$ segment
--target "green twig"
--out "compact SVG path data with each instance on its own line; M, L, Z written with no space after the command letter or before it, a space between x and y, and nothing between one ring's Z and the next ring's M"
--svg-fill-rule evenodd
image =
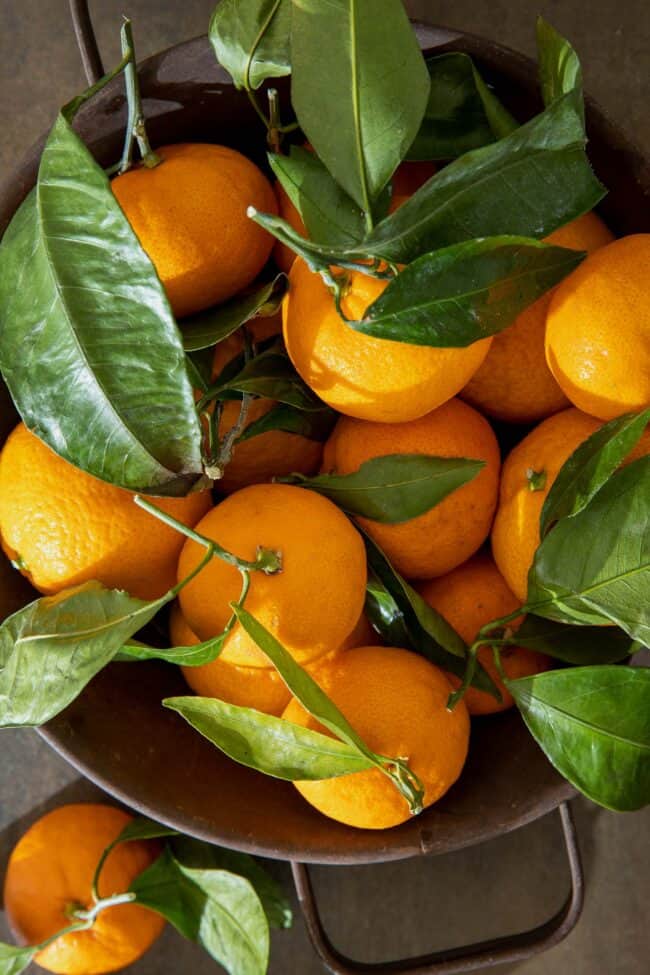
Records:
M461 684L457 690L448 697L447 708L451 711L463 697L472 683L476 669L478 651L484 646L504 646L512 644L513 638L504 639L491 637L491 632L508 624L522 614L524 608L520 607L508 615L485 624L478 632L477 637L468 650L468 657L464 675ZM502 699L500 691L498 699Z
M130 168L132 160L133 142L137 141L143 164L148 168L153 168L161 162L160 157L152 150L148 139L142 105L137 69L135 50L131 26L131 22L125 18L122 25L120 37L123 56L128 59L124 71L128 113L124 146L119 171L120 175Z

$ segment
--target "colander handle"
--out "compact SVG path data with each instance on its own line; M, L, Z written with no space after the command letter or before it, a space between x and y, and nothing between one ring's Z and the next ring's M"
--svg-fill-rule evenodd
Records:
M95 84L105 73L88 7L88 0L69 0L71 18L80 55L85 74L89 85Z
M291 864L297 895L312 945L331 975L432 975L458 975L503 964L521 961L558 943L568 935L579 919L584 902L584 879L574 821L568 803L562 803L559 810L570 873L571 888L565 904L554 916L539 926L524 932L418 957L381 963L369 963L351 960L334 947L325 931L320 917L307 865L296 861Z

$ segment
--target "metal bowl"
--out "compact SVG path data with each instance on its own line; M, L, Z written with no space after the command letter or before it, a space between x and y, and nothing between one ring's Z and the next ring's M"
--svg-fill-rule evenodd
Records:
M551 767L514 712L474 722L469 760L460 781L440 802L412 821L386 832L355 830L326 819L307 805L290 785L273 780L230 762L179 718L159 705L162 698L184 692L184 684L178 670L160 663L113 664L95 678L78 700L40 731L45 740L83 774L131 807L187 833L230 847L269 857L332 864L358 864L454 850L497 836L547 813L572 796L573 790ZM216 62L205 36L170 49L142 63L141 82L153 145L194 139L234 145L263 164L263 141L258 123L244 94L236 91ZM601 212L616 234L636 232L650 227L650 171L639 153L591 102L587 109L591 161L610 191ZM465 34L418 26L419 43L428 51L461 50L474 56L481 70L516 116L524 119L541 108L533 62L505 48ZM123 90L118 79L83 108L76 121L79 132L100 161L107 165L118 157L125 119ZM38 144L0 189L0 231L6 224L34 181L39 150ZM0 618L35 597L29 585L1 558L0 563ZM0 443L18 419L4 386L0 391Z

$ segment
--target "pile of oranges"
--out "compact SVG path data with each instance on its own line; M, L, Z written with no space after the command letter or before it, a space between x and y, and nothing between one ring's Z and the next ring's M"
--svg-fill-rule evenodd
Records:
M364 615L367 569L364 543L354 523L328 499L301 487L271 481L290 472L349 474L369 459L396 453L482 460L481 473L424 514L396 525L356 519L396 568L469 644L482 626L525 603L528 573L539 539L539 513L555 477L568 456L607 419L650 405L650 352L647 302L650 234L616 240L596 213L589 213L553 234L550 241L590 253L577 270L523 312L506 331L463 348L422 347L364 336L344 323L322 278L277 245L274 259L290 273L282 318L252 320L247 327L256 341L280 332L293 366L312 391L341 415L325 445L298 434L272 430L238 443L214 496L207 490L179 499L154 499L159 507L240 557L253 561L259 546L282 552L282 571L274 576L253 572L246 607L320 684L373 751L405 758L425 787L425 806L437 801L460 776L469 746L470 716L486 715L513 705L486 647L479 657L501 691L501 701L473 687L452 712L446 702L458 681L409 649L384 646ZM53 593L92 578L145 599L159 597L196 567L205 551L138 508L129 492L97 480L64 462L21 424L9 437L0 456L0 532L4 551L40 592ZM114 192L157 270L177 316L182 317L234 295L253 282L271 254L273 238L246 217L246 207L283 214L301 234L306 232L290 202L251 162L230 148L181 144L157 150L163 161L154 169L136 168L112 181ZM218 659L183 671L194 692L257 709L309 727L318 727L238 622L229 631ZM378 768L324 781L295 783L306 800L329 817L357 827L386 829L409 818L407 803ZM172 645L191 645L222 633L242 584L237 568L215 559L183 589L169 619ZM388 283L356 271L350 274L342 308L350 319L359 319ZM503 668L510 678L548 669L550 659L522 647L503 651ZM395 175L392 206L396 207L433 173L432 167L403 165ZM215 375L241 351L243 339L238 332L215 347ZM515 445L502 463L498 438L505 422ZM247 423L271 410L272 400L254 399ZM221 435L235 422L238 405L233 403L219 417ZM650 452L648 433L635 454Z

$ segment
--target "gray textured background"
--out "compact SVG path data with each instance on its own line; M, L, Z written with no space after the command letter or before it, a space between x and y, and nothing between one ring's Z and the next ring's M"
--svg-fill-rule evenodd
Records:
M416 953L522 929L546 918L565 896L566 878L557 824L552 817L480 847L440 858L352 869L320 868L313 871L324 914L336 943L346 952L369 961ZM534 53L534 17L539 11L574 42L582 58L587 91L650 153L650 116L648 112L650 53L650 17L647 0L535 0L483 0L423 0L406 4L415 17L489 36L526 53ZM550 953L507 970L529 975L643 975L648 969L650 934L646 918L650 883L650 816L646 813L616 816L581 801L575 804L587 876L587 899L584 917L572 935ZM0 167L7 173L30 143L49 125L57 108L85 85L71 34L65 0L0 0L0 77L3 97L0 112ZM0 762L0 876L11 847L30 822L49 807L78 798L96 798L100 793L84 782L31 731L3 732ZM107 65L116 60L119 17L125 12L133 19L140 57L205 31L212 6L211 0L94 0L93 7L100 43ZM218 969L204 954L169 931L132 971L136 975L203 975ZM313 956L299 918L291 931L273 935L271 975L317 975L324 970ZM283 864L269 865L278 878L289 884L288 870ZM0 914L0 939L9 936Z

